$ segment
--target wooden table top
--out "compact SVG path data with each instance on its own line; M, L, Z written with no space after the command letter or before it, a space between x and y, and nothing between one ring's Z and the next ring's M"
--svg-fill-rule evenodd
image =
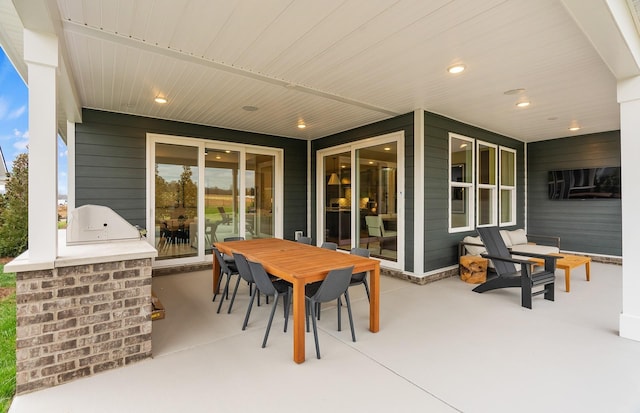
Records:
M297 242L273 238L267 239L257 239L242 241L219 242L214 244L222 252L229 254L234 252L243 254L248 260L260 262L269 273L290 281L294 279L303 280L307 283L324 279L329 271L333 269L354 266L354 273L369 271L379 264L376 260L322 248Z

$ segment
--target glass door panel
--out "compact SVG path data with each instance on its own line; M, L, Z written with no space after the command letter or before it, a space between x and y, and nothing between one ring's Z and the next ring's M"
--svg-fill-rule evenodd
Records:
M362 248L368 248L372 256L378 257L391 261L397 261L397 244L398 228L397 221L398 217L397 142L390 142L356 150L357 178L358 182L357 191L358 196L355 201L356 211L356 228L358 236L358 245Z
M273 210L273 205L275 182L275 157L271 155L253 154L247 152L246 159L245 186L246 187L245 196L245 238L271 238L275 236L275 228Z
M325 197L325 219L324 240L330 242L335 242L340 249L350 250L351 246L351 199L352 195L351 188L351 161L350 152L344 152L324 157L324 171Z
M221 241L228 237L238 236L239 210L238 200L239 186L239 152L208 147L205 151L205 227L205 251L211 255L211 243Z
M155 206L154 217L156 230L155 245L158 251L158 260L197 256L197 241L196 231L198 223L197 215L198 207L198 169L197 165L198 153L198 147L156 143L155 151L156 155L155 164Z

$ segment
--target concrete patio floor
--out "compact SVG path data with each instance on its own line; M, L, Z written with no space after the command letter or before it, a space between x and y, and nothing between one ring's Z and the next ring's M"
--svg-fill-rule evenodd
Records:
M336 331L336 306L324 305L319 327L322 360L316 359L311 332L306 335L306 362L298 365L292 361L292 332L283 333L282 313L278 310L266 349L260 346L271 304L254 308L247 331L240 331L248 300L248 288L242 284L231 314L214 312L218 304L211 302L211 271L194 272L153 278L153 288L167 309L166 319L153 322L153 359L38 392L16 397L10 413L45 412L275 412L378 411L417 412L640 412L640 343L618 337L618 320L621 309L621 266L593 263L590 282L586 282L583 267L573 271L571 293L564 292L564 273L557 272L555 303L534 296L532 311L521 307L517 288L478 294L471 292L473 286L453 277L423 286L382 276L380 333L368 332L368 305L361 285L351 291L357 342L351 342L346 315L343 311L343 332Z

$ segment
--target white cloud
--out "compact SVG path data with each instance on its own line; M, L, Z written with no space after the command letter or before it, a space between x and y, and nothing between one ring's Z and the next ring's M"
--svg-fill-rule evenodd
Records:
M14 148L20 151L26 151L26 149L28 145L28 140L17 140L13 145Z
M14 110L8 113L9 114L5 117L8 119L16 119L20 117L26 110L26 105L21 106L21 107Z

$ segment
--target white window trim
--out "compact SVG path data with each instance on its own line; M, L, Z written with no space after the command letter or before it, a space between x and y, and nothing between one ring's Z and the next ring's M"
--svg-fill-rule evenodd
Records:
M498 174L499 170L498 166L499 162L499 152L498 145L478 140L476 143L476 156L480 156L480 146L494 148L496 152L496 161L494 164L494 170L495 184L481 184L478 175L480 171L479 167L476 172L476 176L478 184L477 189L492 189L491 205L491 209L493 212L491 222L487 224L482 224L478 223L477 227L495 226L499 219L498 214L498 199L499 195L498 186L499 176ZM476 217L479 217L479 202L476 202ZM479 165L479 161L477 161L477 165Z
M500 173L499 178L499 202L500 210L498 214L499 227L503 227L516 225L517 221L517 206L516 202L517 198L517 151L511 148L499 146L499 169ZM514 185L512 186L502 184L502 151L513 153L514 160L513 167ZM511 220L507 222L502 222L502 194L503 190L509 190L511 199Z
M467 232L475 229L475 199L476 195L475 191L476 173L476 154L475 139L450 132L448 142L448 192L447 196L448 202L448 229L449 233ZM471 182L452 182L451 172L452 168L451 145L453 139L457 139L467 141L471 148L471 167L472 171L471 178ZM463 188L467 190L467 203L465 207L469 215L468 225L464 227L452 227L452 210L451 195L453 188Z

